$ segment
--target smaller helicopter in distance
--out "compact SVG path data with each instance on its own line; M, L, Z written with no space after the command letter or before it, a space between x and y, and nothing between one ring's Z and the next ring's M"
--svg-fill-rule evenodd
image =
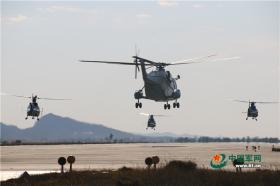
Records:
M28 96L24 96L12 95L12 96L24 98L28 98L30 99L31 97L31 102L29 104L27 108L27 115L25 119L27 120L29 116L33 119L36 117L39 122L39 117L41 112L42 115L42 111L41 111L37 101L37 99L54 100L71 100L69 99L65 99L49 98L42 98L32 94L32 96L26 97Z
M144 113L140 113L140 115L148 116L148 119L147 126L146 130L148 130L148 128L154 129L155 131L156 124L156 120L155 122L154 116L160 117L164 117L166 115L160 115L150 114Z
M251 100L247 101L239 100L233 100L235 101L245 103L249 103L249 107L247 111L248 112L242 112L247 114L246 120L248 120L249 116L250 117L255 120L257 121L258 113L258 111L256 107L256 103L263 104L274 104L279 102L265 102L249 101Z

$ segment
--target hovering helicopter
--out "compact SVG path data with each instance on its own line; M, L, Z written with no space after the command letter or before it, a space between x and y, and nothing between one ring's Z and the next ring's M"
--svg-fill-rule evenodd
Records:
M144 113L140 113L141 115L148 116L148 119L146 131L149 127L150 128L155 130L156 124L156 120L155 122L154 116L161 117L162 117L166 115L157 115Z
M236 100L234 100L238 102L249 103L249 107L247 111L248 112L244 112L242 113L247 113L247 115L246 119L247 121L249 117L250 117L255 120L257 121L258 113L258 111L256 107L256 103L263 104L270 104L279 103L277 102L262 102L250 101Z
M138 101L134 104L136 108L142 108L142 103L138 100L142 99L146 99L153 100L157 102L166 102L164 105L164 109L170 109L171 107L168 101L173 101L173 108L179 108L181 104L177 101L181 96L181 91L177 87L176 81L181 78L179 74L177 77L173 78L171 72L165 70L165 67L173 65L179 65L206 62L203 60L212 57L216 55L210 55L203 57L184 60L171 63L157 62L152 61L138 56L137 51L135 56L131 57L135 59L133 63L129 62L111 61L98 61L80 60L80 62L85 62L102 63L109 64L128 65L135 66L135 80L137 77L137 71L140 71L139 65L141 68L144 85L140 90L137 90L134 94L134 98ZM216 61L226 60L238 58L239 57L233 57L231 58L227 58L215 60ZM154 70L147 72L148 69L154 67L156 69ZM143 89L146 91L144 96Z
M39 106L37 102L37 99L54 100L70 100L68 99L64 99L48 98L42 98L32 94L33 95L29 97L25 96L12 95L12 96L26 98L31 98L31 102L29 104L27 108L27 115L25 119L27 120L29 116L31 116L33 120L36 116L38 121L39 120L40 112L42 115L42 113Z

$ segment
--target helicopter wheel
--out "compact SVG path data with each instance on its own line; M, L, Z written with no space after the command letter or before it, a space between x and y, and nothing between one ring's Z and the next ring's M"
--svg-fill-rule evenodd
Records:
M164 104L164 108L166 111L167 108L167 104Z
M24 119L27 120L29 118L27 117Z
M179 108L180 106L179 101L178 103L177 101L173 103L173 108Z
M248 117L245 119L248 120Z
M139 102L139 99L138 102L135 103L135 107L137 108L139 108L137 107L142 108L142 104L143 103Z
M37 121L39 121L39 118L37 118Z
M170 104L167 104L167 108L170 109L171 108Z

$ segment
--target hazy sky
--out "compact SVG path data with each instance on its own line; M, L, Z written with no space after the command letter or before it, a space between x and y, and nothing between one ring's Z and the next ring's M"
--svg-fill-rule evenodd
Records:
M138 133L154 133L146 130L147 118L138 114L144 112L169 115L168 117L156 118L158 124L156 132L172 132L180 134L191 134L215 136L280 136L279 115L279 105L257 105L259 112L259 121L245 120L246 116L241 113L247 110L248 104L231 101L237 99L264 101L279 101L279 2L170 2L166 1L140 2L54 2L14 2L2 1L1 18L2 53L1 57L1 92L29 96L33 93L42 97L71 98L73 101L53 101L39 100L39 104L44 109L44 114L51 113L93 123L98 123L121 130ZM135 43L140 49L140 56L156 61L173 61L203 56L215 53L222 57L240 56L240 59L230 62L201 63L167 68L175 76L180 73L181 78L178 82L178 86L181 90L180 109L163 110L163 103L146 100L142 101L144 107L140 110L135 108L134 92L143 86L142 77L139 73L138 79L134 80L134 67L101 64L79 63L78 59L97 60L114 60L133 61L131 57L134 53ZM36 120L24 120L29 99L1 96L1 121L22 128L31 127Z

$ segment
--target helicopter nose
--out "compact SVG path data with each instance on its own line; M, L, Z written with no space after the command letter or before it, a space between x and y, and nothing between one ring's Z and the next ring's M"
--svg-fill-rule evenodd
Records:
M181 93L179 89L178 89L173 92L173 96L176 100L177 99L181 97Z
M139 99L143 97L143 93L139 91L138 91L134 93L134 97L135 99Z

